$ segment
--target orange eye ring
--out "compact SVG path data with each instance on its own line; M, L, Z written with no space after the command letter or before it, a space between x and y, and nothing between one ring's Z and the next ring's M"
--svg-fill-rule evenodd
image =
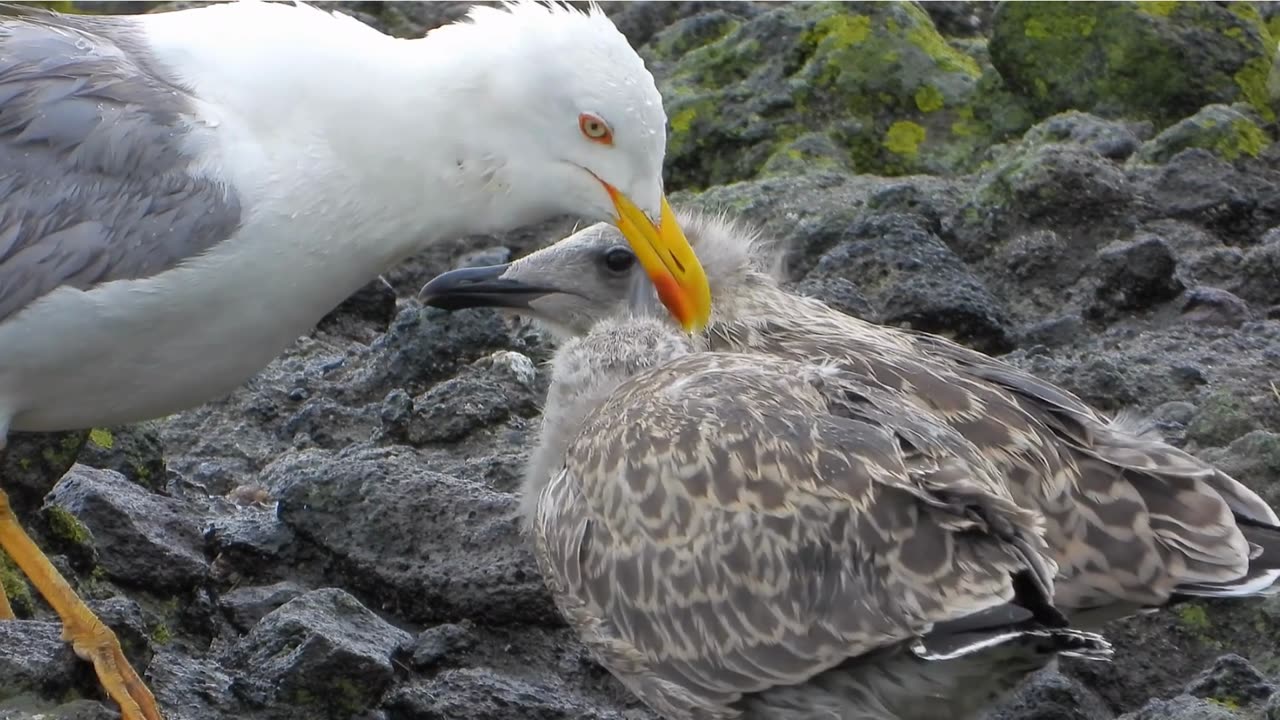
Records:
M613 145L612 131L604 120L591 113L582 113L579 117L579 126L583 135L591 141L605 145Z

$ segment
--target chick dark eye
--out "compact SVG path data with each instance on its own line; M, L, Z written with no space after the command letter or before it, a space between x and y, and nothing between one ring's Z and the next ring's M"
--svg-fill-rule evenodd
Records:
M604 258L604 263L606 267L610 272L619 273L624 273L630 270L634 264L636 259L634 254L631 250L624 248L612 248L605 253Z

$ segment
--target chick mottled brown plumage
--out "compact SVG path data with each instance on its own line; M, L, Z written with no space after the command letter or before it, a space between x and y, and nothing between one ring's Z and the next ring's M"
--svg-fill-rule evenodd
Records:
M711 282L714 308L710 326L697 340L705 349L756 352L777 358L830 365L967 439L996 475L1015 504L1044 516L1044 536L1057 567L1054 603L1068 612L1074 623L1094 622L1164 604L1180 596L1245 596L1274 590L1280 567L1280 518L1257 494L1213 466L1170 445L1124 418L1107 418L1070 393L1003 362L937 336L876 325L836 311L821 302L784 291L778 280L778 252L751 232L722 218L685 212L680 218ZM626 244L613 228L597 224L511 264L446 273L423 289L428 302L448 307L484 305L506 307L541 320L565 336L581 335L600 319L617 316L652 292L637 265L625 263Z
M525 510L542 571L561 610L602 663L648 704L671 720L738 718L769 720L965 718L1061 652L1105 659L1111 650L1100 637L1071 630L1051 603L1054 565L1039 534L1040 516L1016 505L993 463L957 432L836 365L743 353L700 352L665 320L620 317L608 319L583 338L569 340L555 357L540 444L528 467Z

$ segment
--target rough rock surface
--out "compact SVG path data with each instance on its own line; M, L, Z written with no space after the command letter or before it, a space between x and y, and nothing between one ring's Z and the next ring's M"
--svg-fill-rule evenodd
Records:
M1169 440L1215 463L1280 506L1280 163L1272 72L1280 14L1274 4L1064 3L797 4L680 2L607 4L606 9L655 69L672 120L668 174L674 203L732 212L787 243L791 286L865 318L947 334L1069 388L1102 409L1147 412ZM504 261L563 237L575 222L568 217L502 236L462 238L427 250L361 290L244 387L203 407L135 427L13 438L0 477L29 530L121 639L172 720L314 718L377 720L652 720L656 718L586 655L555 611L517 524L518 487L547 381L550 340L492 311L424 311L412 297L424 281L453 266ZM1035 676L991 715L992 720L1275 720L1280 717L1280 597L1261 600L1192 602L1107 625L1118 655L1110 665L1070 662ZM3 557L0 577L22 620L0 624L0 720L113 718L90 669L62 643L51 613ZM407 37L460 16L468 3L335 3L386 31Z

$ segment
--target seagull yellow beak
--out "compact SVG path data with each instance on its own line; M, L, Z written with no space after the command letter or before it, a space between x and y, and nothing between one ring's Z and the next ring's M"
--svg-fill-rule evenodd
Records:
M675 217L665 196L662 197L660 222L656 225L627 197L609 184L602 182L611 196L618 216L614 222L630 244L640 263L656 287L660 299L687 332L696 332L705 328L709 320L711 309L711 293L704 270Z

